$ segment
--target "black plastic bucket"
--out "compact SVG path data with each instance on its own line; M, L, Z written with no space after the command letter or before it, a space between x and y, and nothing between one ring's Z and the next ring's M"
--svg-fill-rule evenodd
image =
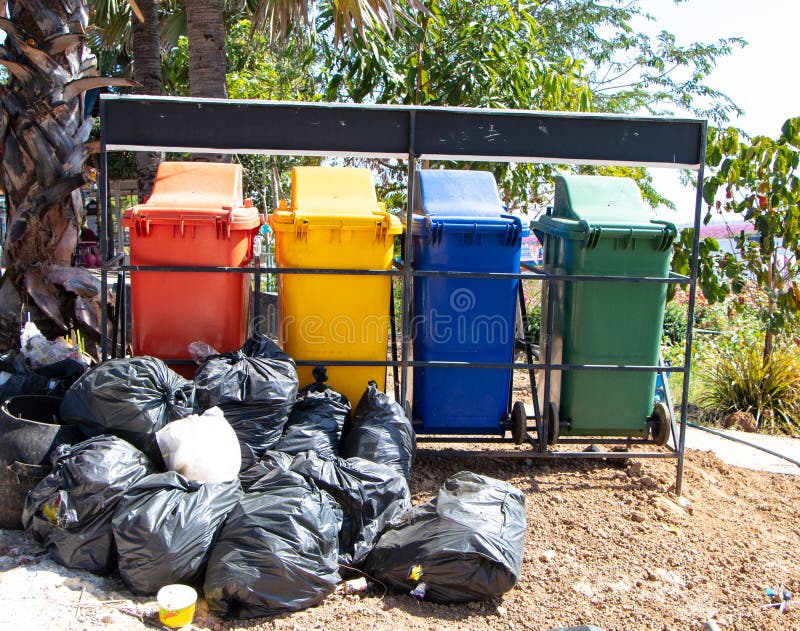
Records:
M59 412L61 398L41 395L20 395L6 400L0 407L0 528L22 528L21 517L27 492L51 471L50 456L60 444L79 442L85 438L77 427L63 425Z
M59 413L61 398L39 395L20 395L6 400L0 408L0 463L7 465L16 462L35 465L49 465L50 456L59 444L79 442L84 438L77 426L64 426Z

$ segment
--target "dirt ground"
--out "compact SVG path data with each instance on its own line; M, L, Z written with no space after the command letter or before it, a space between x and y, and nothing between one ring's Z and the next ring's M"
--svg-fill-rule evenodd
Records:
M420 457L410 480L415 503L429 499L448 476L465 468L509 481L526 492L528 533L520 583L499 601L448 606L416 601L404 594L373 595L368 597L333 595L318 607L272 619L220 621L200 602L195 622L195 629L392 629L546 629L590 623L605 629L699 629L710 618L722 629L800 629L800 477L754 472L725 465L710 453L688 451L682 500L670 491L675 476L675 460L640 460L627 462L507 460L428 453ZM153 599L134 599L116 577L100 577L59 567L21 532L0 530L0 629L48 628L81 630L107 626L120 630L159 627ZM764 589L783 584L798 596L783 615L775 608L765 609Z

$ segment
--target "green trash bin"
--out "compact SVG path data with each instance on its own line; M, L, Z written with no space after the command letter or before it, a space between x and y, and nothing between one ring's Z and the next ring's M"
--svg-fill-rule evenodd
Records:
M671 246L677 234L675 226L668 222L651 220L636 183L629 178L597 176L558 176L556 180L554 204L545 215L532 223L533 230L543 245L545 270L554 274L668 278L670 266ZM554 281L553 286L553 336L546 340L547 314L543 309L541 357L545 357L547 343L551 345L551 363L613 365L658 365L667 288L666 284L602 281ZM551 372L550 405L543 413L552 443L555 436L620 436L646 438L651 434L656 443L665 444L670 424L663 405L654 411L653 398L656 372L566 370ZM540 377L539 400L543 402L543 381Z

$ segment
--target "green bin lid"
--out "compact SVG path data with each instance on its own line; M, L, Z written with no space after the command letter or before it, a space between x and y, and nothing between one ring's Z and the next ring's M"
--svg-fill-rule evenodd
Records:
M627 226L644 225L650 224L649 212L645 206L638 186L634 180L626 177L600 176L560 175L555 177L555 194L552 215L560 218L584 221L592 225L616 225L623 224Z
M651 219L636 182L630 178L607 176L592 176L560 175L555 177L555 194L553 206L546 215L531 223L534 232L550 234L564 238L583 241L592 248L601 236L655 239L659 241L656 249L667 250L678 233L673 223Z

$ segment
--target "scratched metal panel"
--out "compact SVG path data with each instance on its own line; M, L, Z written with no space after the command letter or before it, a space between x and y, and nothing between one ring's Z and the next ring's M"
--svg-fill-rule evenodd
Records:
M701 142L704 126L702 121L669 119L585 116L534 112L526 113L500 111L460 112L452 110L441 111L433 110L417 111L415 149L426 158L452 158L479 157L512 160L516 159L574 163L594 163L605 162L678 166L697 166L701 161Z
M118 98L104 98L102 115L108 149L132 149L157 148L173 151L198 151L311 155L360 155L390 157L400 157L408 155L408 112L390 108L329 107L248 101L201 100L162 98Z
M167 97L102 96L102 128L107 149L194 151L312 155L339 155L399 158L412 153L430 159L461 159L655 165L678 167L697 167L702 161L702 142L705 132L705 120L677 119L504 110L413 107L379 105L216 100Z

